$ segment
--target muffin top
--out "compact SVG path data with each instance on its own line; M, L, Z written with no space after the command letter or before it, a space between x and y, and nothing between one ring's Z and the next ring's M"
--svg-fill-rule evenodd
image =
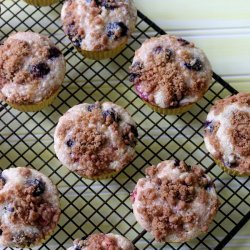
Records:
M64 78L65 72L65 61L61 52L50 39L45 36L31 32L19 32L11 35L0 47L0 99L17 104L34 104L48 98L58 90Z
M250 93L241 93L236 95L217 101L208 114L205 124L205 137L204 135L205 144L209 152L213 155L215 159L222 161L226 168L235 170L243 175L250 175L250 126L249 128L250 120Z
M143 228L152 233L156 240L162 242L185 242L195 237L201 232L206 232L218 209L219 203L215 190L214 185L210 178L206 175L201 167L197 166L192 167L187 165L182 161L174 160L170 160L159 163L157 166L152 166L146 169L147 177L139 180L132 194L133 210L135 216L138 222Z
M136 51L130 71L131 71L130 80L134 83L136 92L142 99L153 105L163 108L174 108L193 103L200 99L208 89L212 78L212 71L211 66L206 56L202 50L194 46L194 44L183 39L168 35L163 35L163 36L151 38L145 41L140 48Z
M90 178L102 176L111 173L119 171L134 158L135 152L134 148L137 142L137 137L138 135L135 123L126 110L119 106L110 102L106 102L104 103L86 104L86 103L75 106L67 111L59 120L58 124L55 131L54 142L55 151L59 160L71 170L76 172L80 175L84 177Z
M137 17L137 11L132 0L67 0L63 6L61 16L65 33L66 33L75 46L88 51L104 51L113 49L126 42L128 38L135 28Z
M0 233L1 231L0 240L0 246L7 247L18 247L20 248L38 244L49 235L50 235L56 226L59 219L60 211L58 192L56 188L46 176L35 170L24 167L20 167L16 168L11 168L3 171L0 176Z
M129 240L122 236L113 234L112 233L108 234L104 234L100 233L98 234L94 234L90 236L85 240L76 239L74 242L74 246L67 249L70 250L134 250L134 248L132 244Z

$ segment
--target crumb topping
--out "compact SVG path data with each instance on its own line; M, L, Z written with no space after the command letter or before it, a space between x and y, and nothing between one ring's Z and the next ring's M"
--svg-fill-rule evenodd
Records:
M194 44L173 36L166 35L155 38L152 38L144 42L140 49L136 51L132 65L130 68L130 80L134 83L136 91L141 98L146 101L163 108L173 108L191 103L202 97L207 90L211 80L212 72L210 64L204 53L199 49L194 47Z
M65 63L60 51L58 50L48 38L41 36L37 38L35 33L28 32L24 33L20 32L9 37L0 48L0 98L9 102L19 104L28 104L40 101L45 97L49 97L57 91L63 79L65 67ZM33 41L26 39L19 39L21 35L28 37L33 35L36 37ZM60 67L61 72L54 73L55 69L55 59ZM52 84L47 78L51 76L54 82ZM57 75L61 76L58 83ZM52 50L54 50L52 56L51 54Z
M112 104L109 109L105 109L99 102L93 105L84 104L81 106L75 108L80 110L78 114L71 117L69 110L65 115L63 121L59 121L58 127L55 134L55 149L59 158L62 162L66 161L67 165L71 165L73 169L80 175L85 176L92 177L109 173L115 171L119 171L133 158L134 152L133 148L135 147L138 134L134 123L125 110L118 109ZM67 160L61 159L62 152L66 153ZM72 111L73 114L74 107ZM57 139L59 140L57 144Z
M175 63L169 64L167 68L165 63L161 63L160 65L156 65L152 68L147 69L145 68L142 70L136 72L135 74L138 74L138 77L136 77L134 82L136 87L138 83L138 86L142 92L151 93L147 97L147 101L154 102L154 93L160 91L164 92L165 98L165 103L170 107L174 107L178 106L180 100L186 95L188 90L185 84L183 79L180 75L177 65ZM141 83L144 83L142 88Z
M232 126L229 133L230 133L231 141L232 143L235 147L235 152L243 156L249 156L250 154L250 125L249 127L250 121L250 113L247 112L237 111L232 114L231 118L231 122Z
M17 186L15 190L12 190L9 194L5 199L5 202L9 203L13 205L14 212L10 215L10 221L14 224L18 224L35 226L37 227L46 234L47 230L50 230L52 223L57 223L58 215L58 209L44 200L41 196L34 196L33 194L36 186L25 187L21 186Z
M217 101L209 113L205 127L205 141L208 151L218 160L222 161L225 166L233 169L244 175L250 173L250 131L249 127L250 119L250 94L246 93L240 93L240 94Z
M137 192L133 207L140 215L143 219L144 223L147 223L148 231L152 231L151 232L157 241L164 241L175 235L182 239L180 242L188 240L187 239L186 231L197 228L201 228L201 231L208 231L208 226L218 209L219 203L215 195L211 194L211 190L214 189L214 185L201 168L197 166L189 167L183 161L179 162L167 161L156 166L152 166L146 169L147 178L139 182L138 183L136 188ZM209 207L205 220L203 216L199 213L206 207ZM196 207L199 207L202 206L201 211L197 210ZM169 163L169 167L165 165ZM178 171L178 177L176 176Z
M250 93L239 93L239 94L216 101L215 105L212 107L211 111L214 111L214 114L217 115L218 115L223 112L224 108L232 104L236 104L240 107L244 107L245 106L250 107Z
M93 51L103 51L113 49L127 41L128 38L134 30L137 18L137 12L132 0L90 0L86 1L78 0L69 0L64 3L61 16L64 30L74 45L84 50Z

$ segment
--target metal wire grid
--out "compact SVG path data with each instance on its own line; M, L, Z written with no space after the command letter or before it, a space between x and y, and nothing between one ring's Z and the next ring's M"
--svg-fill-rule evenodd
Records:
M52 106L36 113L21 113L1 103L0 132L0 165L2 169L19 165L32 166L49 176L59 189L61 198L62 214L58 228L53 236L46 243L35 249L65 249L72 244L72 240L78 237L83 237L96 231L117 233L125 236L133 241L137 249L222 249L228 242L250 218L250 178L235 178L224 173L217 167L207 153L203 141L203 123L206 118L207 112L214 100L237 92L218 76L214 74L214 82L204 98L190 111L180 116L171 116L165 117L155 113L145 106L133 91L132 85L128 81L128 68L131 63L134 51L147 37L165 33L140 12L136 32L125 49L115 58L98 62L85 59L72 48L69 41L62 32L60 20L61 2L53 7L37 8L27 5L22 1L2 1L2 13L0 19L0 31L2 40L14 31L23 31L30 30L49 35L65 53L67 61L67 72L64 85L57 99ZM210 174L214 177L221 203L218 214L208 233L190 242L183 244L160 244L155 242L152 237L137 224L131 210L130 194L138 179L144 175L144 168L163 160L173 158L185 159L189 164L198 163L204 166ZM92 102L97 100L101 101L109 100L124 106L132 114L138 125L140 139L135 160L119 174L112 179L98 182L83 180L63 167L55 157L53 146L53 132L59 118L66 110L76 104L84 102Z

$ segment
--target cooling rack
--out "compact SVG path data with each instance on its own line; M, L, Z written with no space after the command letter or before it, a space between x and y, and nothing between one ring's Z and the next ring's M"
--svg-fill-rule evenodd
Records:
M73 239L86 236L94 232L111 232L121 234L132 240L135 245L136 249L216 249L222 249L239 230L250 219L250 178L235 178L224 173L216 166L204 147L203 138L203 123L210 107L215 100L238 92L214 73L214 81L204 98L188 112L180 116L162 116L147 108L134 92L131 84L128 80L128 68L131 64L134 52L146 38L166 33L140 12L136 31L126 47L119 55L112 59L101 61L92 61L84 58L73 48L61 29L60 16L61 2L51 7L36 8L28 5L22 1L5 1L1 3L0 32L1 40L5 39L12 32L29 30L42 33L51 37L63 51L67 60L67 72L63 88L53 105L37 113L21 113L2 103L0 105L0 165L2 169L17 166L29 166L33 167L49 176L58 187L60 193L62 213L59 225L53 236L41 246L34 249L65 249L72 244ZM145 167L173 157L184 160L191 164L199 164L205 167L210 175L214 178L221 204L217 217L212 224L208 233L204 234L192 241L182 244L159 244L136 223L131 209L130 194L139 178L143 176ZM68 109L74 105L84 102L93 102L97 100L102 101L111 101L123 106L130 112L137 123L140 136L135 160L113 179L94 182L82 179L60 164L55 155L53 147L53 137L54 129L60 116Z

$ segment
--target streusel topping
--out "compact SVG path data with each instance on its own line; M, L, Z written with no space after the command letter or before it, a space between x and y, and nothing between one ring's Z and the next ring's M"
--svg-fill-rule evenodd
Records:
M216 195L213 183L209 177L205 174L203 169L197 166L192 167L187 165L182 161L164 161L156 166L152 166L146 169L147 177L139 180L132 195L133 209L136 219L147 231L151 232L157 241L183 242L195 237L201 232L206 232L211 221L215 215L219 205L219 202Z
M130 71L131 71L130 80L134 83L136 91L142 99L154 105L164 108L173 108L195 102L202 97L207 90L210 84L212 76L212 70L209 62L203 51L195 47L194 44L183 39L167 35L149 39L142 44L141 48L136 51Z

